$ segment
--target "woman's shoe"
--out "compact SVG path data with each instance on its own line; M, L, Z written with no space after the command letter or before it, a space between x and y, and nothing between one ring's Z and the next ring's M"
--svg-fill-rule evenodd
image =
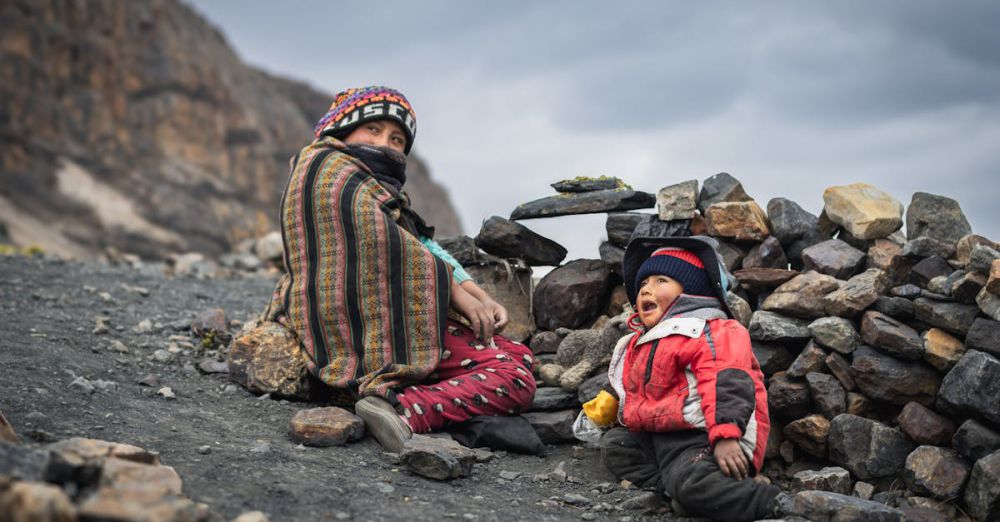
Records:
M355 413L364 420L367 429L376 439L386 451L393 453L399 453L402 449L405 442L411 438L413 432L391 405L386 401L378 397L369 396L361 399L355 405Z

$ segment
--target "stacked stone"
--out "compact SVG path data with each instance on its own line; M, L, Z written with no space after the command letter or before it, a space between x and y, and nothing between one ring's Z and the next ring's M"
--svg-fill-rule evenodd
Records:
M607 223L608 240L601 245L602 262L575 259L544 277L533 294L537 331L529 342L539 361L540 386L529 419L549 442L571 439L571 426L581 403L593 398L606 382L607 362L616 339L625 333L624 292L614 275L629 238L641 235L688 235L702 219L705 233L720 241L720 252L738 282L730 296L731 307L750 331L754 351L767 378L772 427L765 473L795 490L822 490L876 500L910 517L957 516L956 506L980 521L1000 518L1000 270L1000 245L973 233L957 202L927 193L915 193L908 208L883 191L865 183L827 188L822 213L817 217L785 198L772 199L763 210L733 177L723 173L707 179L699 193L697 180L664 187L657 195L658 213L610 212Z

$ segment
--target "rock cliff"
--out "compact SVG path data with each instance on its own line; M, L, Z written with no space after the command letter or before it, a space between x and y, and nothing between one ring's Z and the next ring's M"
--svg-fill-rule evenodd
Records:
M75 257L92 257L108 247L157 259L169 252L193 250L215 255L230 250L235 242L276 228L276 211L288 168L288 159L311 138L312 123L327 109L331 96L300 82L278 77L245 65L220 32L190 8L174 0L138 2L96 1L83 2L8 0L0 3L0 225L13 243L38 245L47 251ZM444 189L432 182L422 161L413 157L409 187L419 211L445 235L460 234L460 225Z

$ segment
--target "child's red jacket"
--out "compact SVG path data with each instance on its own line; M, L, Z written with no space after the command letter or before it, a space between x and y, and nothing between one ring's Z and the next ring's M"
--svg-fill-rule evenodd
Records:
M615 350L609 375L620 400L619 421L631 431L644 432L664 432L694 429L706 429L710 445L724 438L737 439L757 472L763 463L769 430L767 394L759 364L753 354L748 331L736 320L675 317L661 321L647 332L638 332L622 338Z

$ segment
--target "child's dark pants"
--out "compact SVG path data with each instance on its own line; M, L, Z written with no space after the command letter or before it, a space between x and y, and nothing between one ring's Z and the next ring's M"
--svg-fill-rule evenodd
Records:
M633 433L624 428L614 428L603 434L600 443L602 461L616 477L627 480L641 487L655 488L678 502L693 515L720 520L752 520L769 517L773 510L774 499L780 491L778 487L758 483L750 478L737 480L722 473L711 452L706 431L697 430L663 433Z

